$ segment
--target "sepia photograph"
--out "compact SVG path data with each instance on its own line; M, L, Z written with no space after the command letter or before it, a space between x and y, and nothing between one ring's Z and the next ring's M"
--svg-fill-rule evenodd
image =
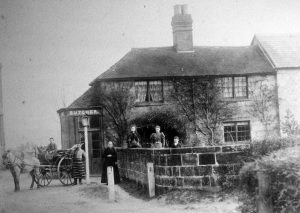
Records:
M300 0L123 0L0 0L0 213L198 213L300 213Z

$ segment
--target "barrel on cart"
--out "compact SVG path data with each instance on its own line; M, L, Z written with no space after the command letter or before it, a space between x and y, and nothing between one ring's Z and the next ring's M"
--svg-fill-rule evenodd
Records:
M50 184L53 179L58 178L62 184L66 186L71 185L73 184L73 180L71 176L72 170L72 156L74 152L74 150L70 149L66 150L57 150L53 152L51 152L45 151L38 154L38 158L40 162L39 175L39 179L40 183L42 186L46 186Z

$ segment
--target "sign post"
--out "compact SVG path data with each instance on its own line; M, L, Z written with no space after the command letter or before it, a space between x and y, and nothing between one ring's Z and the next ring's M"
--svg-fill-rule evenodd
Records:
M110 201L114 201L115 200L115 196L114 181L114 170L112 166L108 166L107 169L107 175L108 187L109 199Z
M86 158L85 162L86 170L86 184L90 184L90 177L89 164L89 160L88 143L88 131L89 121L89 117L85 116L82 119L82 123L84 127L85 147Z
M149 196L150 198L155 196L155 183L154 168L153 163L147 163L147 170L148 184L148 188Z

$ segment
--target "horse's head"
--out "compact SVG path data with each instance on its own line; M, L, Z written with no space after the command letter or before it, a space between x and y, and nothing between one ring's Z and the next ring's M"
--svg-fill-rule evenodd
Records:
M11 152L8 150L4 152L2 156L3 163L7 168L11 163L11 159L10 155L11 157Z

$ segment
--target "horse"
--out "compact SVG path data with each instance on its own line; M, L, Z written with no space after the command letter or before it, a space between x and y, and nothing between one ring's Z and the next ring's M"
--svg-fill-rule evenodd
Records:
M2 156L3 162L7 169L10 169L10 171L13 177L15 186L15 192L20 191L20 184L19 186L21 172L27 172L31 175L32 181L29 189L33 189L34 185L35 182L37 186L38 189L41 185L39 183L38 172L40 164L39 160L37 158L33 157L27 158L29 157L24 156L24 159L22 159L17 156L10 151L6 151Z

